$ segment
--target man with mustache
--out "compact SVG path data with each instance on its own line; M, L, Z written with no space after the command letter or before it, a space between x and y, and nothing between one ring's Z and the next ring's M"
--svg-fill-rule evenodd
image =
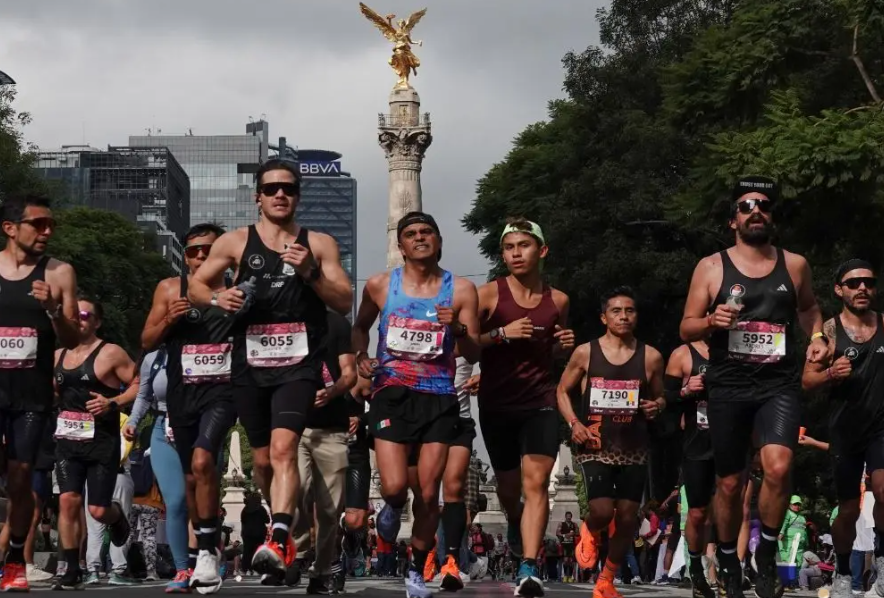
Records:
M816 363L828 356L827 336L823 333L821 312L812 291L811 270L805 258L772 245L772 209L780 190L775 180L759 176L747 176L738 180L733 190L729 227L737 233L735 246L702 259L693 274L680 331L684 342L696 342L708 337L709 363L705 378L708 391L708 415L717 479L714 508L719 540L718 550L722 584L729 598L743 598L741 565L737 556L737 543L741 520L741 481L753 436L757 436L765 475L759 498L763 534L756 555L758 574L755 591L759 598L781 598L784 589L776 570L777 541L789 497L789 477L794 449L798 439L800 408L800 363L793 333L797 323L810 337L807 359Z
M877 289L877 279L872 265L862 259L852 259L843 263L836 271L833 290L843 303L842 313L824 323L824 331L834 349L831 361L806 364L802 381L806 390L830 386L830 398L834 406L830 421L830 451L833 461L835 485L839 503L838 515L831 528L836 556L836 567L832 598L849 598L851 594L851 575L850 558L856 534L856 523L860 513L860 483L865 467L871 478L871 488L877 497L884 491L884 403L880 400L884 390L884 328L881 324L881 315L872 309ZM879 508L875 508L876 562L880 572L884 564L884 515ZM879 575L875 588L879 596L884 595L884 576Z

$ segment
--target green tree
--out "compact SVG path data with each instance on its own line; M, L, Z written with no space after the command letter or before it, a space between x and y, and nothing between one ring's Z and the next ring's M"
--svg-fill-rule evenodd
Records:
M29 114L25 112L18 113L13 106L16 95L15 86L0 86L0 199L4 193L38 191L46 189L44 183L32 168L36 156L34 147L26 144L23 137L22 128L30 122L31 118Z

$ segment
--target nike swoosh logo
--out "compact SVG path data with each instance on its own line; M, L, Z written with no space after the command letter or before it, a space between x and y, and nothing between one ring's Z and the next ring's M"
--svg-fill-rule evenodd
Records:
M433 312L427 311L426 314L427 317L435 317L437 314L437 312Z

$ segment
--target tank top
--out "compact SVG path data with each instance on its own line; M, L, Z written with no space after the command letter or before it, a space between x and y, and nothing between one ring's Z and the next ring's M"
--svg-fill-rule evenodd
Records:
M174 420L177 413L181 413L186 405L198 404L208 393L217 394L220 384L225 392L229 389L231 367L232 345L231 329L236 320L220 307L210 306L205 308L191 307L185 315L177 321L167 335L166 342L168 352L166 366L167 388L167 409ZM188 279L185 273L180 276L180 297L187 297Z
M485 554L486 550L484 533L477 532L472 534L472 546L474 554L481 556Z
M697 395L687 397L684 403L684 453L685 459L693 461L702 461L712 459L712 448L707 415L708 394L705 390ZM708 360L701 355L692 344L688 344L692 361L690 377L692 377L707 373Z
M497 278L498 300L495 310L481 328L483 334L525 317L530 318L535 329L533 338L513 340L483 348L481 356L482 375L480 379L478 394L478 405L483 412L517 411L538 409L556 406L556 381L553 376L553 352L556 342L554 336L560 314L552 298L552 289L545 285L540 303L535 308L525 308L516 303L505 277Z
M31 296L33 281L44 280L49 257L44 255L34 267L30 274L23 279L14 281L0 277L0 409L33 412L46 412L52 410L54 391L52 382L53 364L56 337L52 323L45 310L36 299Z
M847 334L839 316L835 316L835 345L834 360L844 356L850 361L852 369L849 377L831 387L830 398L833 403L833 411L830 421L832 451L845 454L865 451L868 441L884 433L884 341L884 320L879 314L874 335L864 343L854 343Z
M575 447L577 462L594 461L615 465L644 464L647 459L649 440L647 421L640 407L640 401L646 399L648 386L645 362L646 345L639 341L631 358L622 365L613 365L607 360L598 339L590 342L590 358L587 371L587 382L581 405L581 420L589 431L590 439L586 446Z
M800 375L793 332L797 311L796 291L786 266L783 249L776 248L777 261L773 269L768 275L758 278L747 277L736 268L726 251L720 252L723 268L722 285L710 309L727 302L729 295L741 297L743 305L735 330L714 330L709 341L710 359L706 379L713 400L757 400L760 394L777 394L784 391L798 391ZM727 390L744 391L735 395Z
M253 303L248 311L235 319L232 364L232 379L235 386L270 387L308 378L321 385L321 367L323 352L323 339L327 330L326 306L313 289L298 275L292 266L283 262L280 254L267 247L260 238L254 224L248 227L248 237L235 282L237 285L254 277L257 287ZM309 249L308 230L301 227L295 242Z
M399 267L391 271L386 301L379 317L377 355L379 367L372 383L373 392L388 386L403 386L418 392L441 395L454 395L455 358L454 353L455 340L449 327L439 324L436 317L436 305L452 306L454 293L454 276L448 270L442 270L442 281L438 295L432 298L420 298L408 296L402 286L403 268Z
M574 536L569 538L567 534L570 533L576 533L577 529L576 525L573 521L569 522L564 520L561 524L561 533L563 537L562 544L566 544L569 545L574 544L575 540Z
M92 399L90 392L94 392L106 397L114 397L120 394L120 389L108 386L99 379L95 371L95 360L107 342L102 341L86 358L80 365L71 369L64 368L64 360L67 353L66 349L61 352L55 370L55 378L58 389L60 409L55 432L56 439L78 442L108 440L119 441L119 414L114 410L96 418L87 411L86 403Z

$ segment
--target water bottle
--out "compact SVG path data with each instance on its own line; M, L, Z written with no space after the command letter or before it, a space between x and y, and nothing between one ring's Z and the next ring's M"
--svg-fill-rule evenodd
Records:
M738 294L732 289L727 299L725 304L730 307L735 308L738 312L743 308L742 291ZM728 329L735 329L737 325L736 319L733 324Z
M238 315L246 313L254 302L255 296L257 290L256 277L252 276L248 280L237 285L236 288L240 290L244 293L244 302L240 309L235 312Z

